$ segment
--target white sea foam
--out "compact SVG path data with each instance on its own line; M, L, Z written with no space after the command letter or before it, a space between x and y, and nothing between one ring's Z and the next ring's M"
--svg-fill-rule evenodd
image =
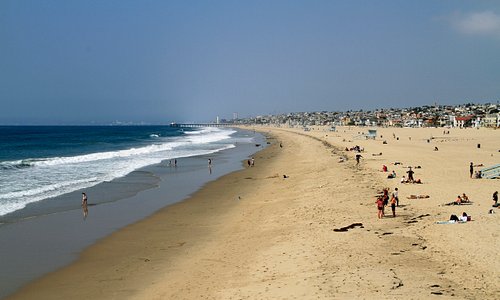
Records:
M231 130L214 128L205 128L199 131L187 132L183 136L170 138L161 137L155 138L155 144L134 148L67 157L57 157L1 162L0 167L0 216L23 208L28 204L81 189L90 187L105 181L110 181L116 178L121 177L139 168L166 160L176 158L203 155L234 147L229 138L235 131Z

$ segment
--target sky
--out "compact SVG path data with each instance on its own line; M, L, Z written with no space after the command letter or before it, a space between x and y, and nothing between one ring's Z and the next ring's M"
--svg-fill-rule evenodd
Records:
M217 117L231 119L236 112L239 117L309 111L337 111L411 107L436 104L495 103L500 100L500 1L461 0L377 1L278 1L211 1L43 0L0 0L0 124L108 124L115 121L156 123L213 121Z

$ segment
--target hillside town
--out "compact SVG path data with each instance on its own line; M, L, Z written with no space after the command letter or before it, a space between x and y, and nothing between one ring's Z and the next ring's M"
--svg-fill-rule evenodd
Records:
M497 103L475 104L469 103L455 106L451 105L442 105L426 106L406 108L398 108L378 109L371 111L365 111L361 110L357 111L333 112L322 111L320 112L301 112L236 119L226 122L234 124L256 124L293 127L302 126L371 126L394 127L449 127L462 128L483 127L496 128L500 127L500 105Z

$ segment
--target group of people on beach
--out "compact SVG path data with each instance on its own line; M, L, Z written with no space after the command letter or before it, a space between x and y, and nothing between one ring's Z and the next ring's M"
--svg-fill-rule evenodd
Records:
M391 207L393 217L396 217L396 207L399 206L398 187L397 189L396 187L389 197L389 190L388 188L384 188L381 195L378 196L376 202L378 210L378 218L381 219L385 216L385 207L390 203Z
M415 179L414 176L414 172L411 166L409 166L408 169L407 173L408 177L406 177L403 175L400 181L402 183L407 183L422 184L422 183L421 179ZM418 168L420 168L420 166L415 167Z
M459 205L467 203L471 203L468 196L464 193L462 195L458 195L455 201L450 204L456 205Z

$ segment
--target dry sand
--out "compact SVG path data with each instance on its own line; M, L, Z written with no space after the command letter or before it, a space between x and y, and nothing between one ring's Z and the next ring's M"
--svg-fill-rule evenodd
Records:
M338 132L329 132L320 127L306 133L299 129L256 128L270 134L271 146L255 155L256 166L233 173L207 185L187 200L164 209L144 220L123 229L86 250L77 262L34 282L14 295L12 299L330 299L427 299L500 299L500 208L496 214L487 214L492 205L491 194L500 188L499 180L469 179L469 163L489 165L500 163L500 130L450 130L450 135L442 135L443 129L379 129L377 140L354 139L365 128L338 128ZM374 196L384 187L399 187L401 199L396 218L378 219ZM422 166L414 173L424 184L400 184L399 178L406 170L403 166ZM464 211L472 216L473 221L462 224L441 225L434 223ZM465 191L474 204L461 206L440 206ZM338 150L360 144L365 150L360 166L355 166L354 153ZM380 172L383 164L398 173L398 179L387 179L387 173ZM405 199L409 194L427 194L429 199ZM364 224L342 232L333 231L354 223ZM338 164L340 155L349 159ZM382 152L381 156L370 155Z

